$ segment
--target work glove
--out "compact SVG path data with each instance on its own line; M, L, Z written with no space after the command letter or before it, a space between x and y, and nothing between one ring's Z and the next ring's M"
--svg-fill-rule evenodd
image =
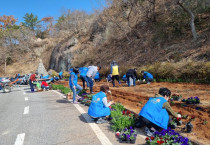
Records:
M145 79L143 79L143 82L145 82Z
M180 118L182 117L181 114L177 114L177 117Z

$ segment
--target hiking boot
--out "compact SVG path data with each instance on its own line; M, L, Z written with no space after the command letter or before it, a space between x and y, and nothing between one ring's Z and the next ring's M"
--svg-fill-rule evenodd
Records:
M95 122L98 124L102 124L107 122L107 121L101 118L100 118Z
M154 136L154 133L150 131L150 129L146 127L145 126L145 131L146 135L150 137L150 136Z

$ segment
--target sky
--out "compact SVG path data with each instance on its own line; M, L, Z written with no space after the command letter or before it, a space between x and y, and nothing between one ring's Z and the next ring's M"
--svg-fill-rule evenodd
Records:
M64 11L69 9L72 10L83 10L89 13L93 13L95 9L101 9L105 6L104 1L106 0L0 0L0 16L5 15L10 16L8 15L12 15L16 18L18 18L18 20L17 24L24 21L23 16L27 13L32 13L37 16L40 21L43 17L47 17L51 16L54 17L55 21Z

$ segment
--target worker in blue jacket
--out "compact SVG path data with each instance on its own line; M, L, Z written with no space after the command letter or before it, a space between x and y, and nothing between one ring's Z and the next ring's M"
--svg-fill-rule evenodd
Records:
M109 106L115 102L113 101L112 101L108 103L107 101L107 97L106 94L111 91L109 91L109 87L106 85L102 85L100 88L100 92L96 94L92 97L92 101L88 110L88 114L93 118L97 119L96 123L103 123L106 121L102 118L108 116L110 115L110 110Z
M63 76L63 72L61 72L63 71L59 72L59 79L62 80Z
M153 75L150 73L145 71L141 71L141 73L143 77L143 81L146 81L147 84L150 84L153 80Z
M78 76L77 76L79 72L79 70L77 67L72 69L74 70L70 73L69 82L70 89L72 90L73 94L73 103L76 104L78 103L76 99L76 95L78 99L80 97L78 96L79 92L83 89L82 88L78 83ZM78 90L77 92L75 91Z
M156 130L158 131L162 129L166 129L168 128L169 120L169 114L175 117L181 118L181 115L173 111L169 103L168 104L169 97L170 99L171 91L167 88L160 88L159 90L159 94L155 95L155 96L150 98L148 102L147 102L141 110L139 114L139 119L136 125L136 127L141 127L146 126L145 129L147 136L153 136L153 134L152 132Z
M80 77L83 83L83 89L85 89L85 81L87 84L87 89L89 89L89 83L87 79L86 75L88 71L88 68L86 67L84 67L80 69Z

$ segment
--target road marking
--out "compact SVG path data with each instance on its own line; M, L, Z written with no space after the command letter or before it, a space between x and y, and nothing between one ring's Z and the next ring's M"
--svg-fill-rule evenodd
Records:
M102 145L113 145L110 141L98 126L95 122L92 121L90 117L78 104L74 104L74 105L82 115L90 126L100 141Z
M28 101L28 97L25 97L25 101Z
M26 94L24 91L23 94Z
M25 133L21 133L23 134L18 134L14 145L23 145L24 140L25 136Z
M24 108L24 113L22 114L28 114L29 112L29 106L28 106Z

